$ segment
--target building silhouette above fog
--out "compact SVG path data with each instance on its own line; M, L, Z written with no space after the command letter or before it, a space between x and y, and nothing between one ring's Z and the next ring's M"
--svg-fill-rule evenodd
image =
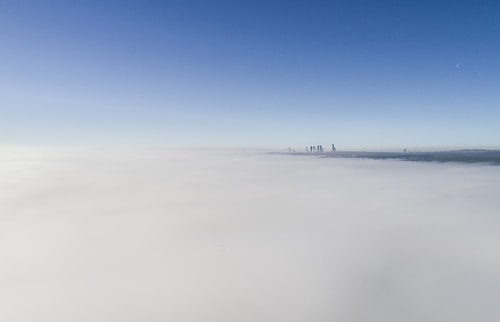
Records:
M321 145L313 145L309 146L306 146L305 148L305 152L308 153L325 153L324 147ZM332 153L336 151L336 148L334 144L332 144L331 147L331 151L328 152ZM295 152L295 150L289 147L288 150L290 152Z
M325 153L325 149L322 144L319 144L315 145L305 146L305 153L309 154L313 153L320 154L327 154L334 153L336 150L335 144L331 144L331 150L326 150L326 152ZM290 153L297 153L295 149L293 147L289 146L286 150Z

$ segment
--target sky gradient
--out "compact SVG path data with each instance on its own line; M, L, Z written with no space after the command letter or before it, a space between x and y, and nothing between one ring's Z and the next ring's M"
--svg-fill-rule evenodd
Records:
M0 144L14 145L19 144L145 144L174 146L293 147L300 149L310 145L335 143L339 148L353 149L426 148L500 148L500 3L495 1L148 1L0 1Z

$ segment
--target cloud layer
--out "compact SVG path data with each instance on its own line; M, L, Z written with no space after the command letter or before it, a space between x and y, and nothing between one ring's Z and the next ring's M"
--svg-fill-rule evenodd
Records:
M201 151L146 149L68 149L0 148L0 321L64 321L84 322L181 321L494 321L500 319L500 216L500 174L497 167L370 160L295 157L240 151Z

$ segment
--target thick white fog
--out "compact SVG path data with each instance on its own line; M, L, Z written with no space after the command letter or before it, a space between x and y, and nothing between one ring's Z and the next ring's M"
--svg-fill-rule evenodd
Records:
M394 322L413 321L500 321L500 167L349 159L324 159L307 156L274 155L241 151L203 151L147 149L80 149L0 148L0 321L19 322L114 322L199 321L207 322L284 321Z

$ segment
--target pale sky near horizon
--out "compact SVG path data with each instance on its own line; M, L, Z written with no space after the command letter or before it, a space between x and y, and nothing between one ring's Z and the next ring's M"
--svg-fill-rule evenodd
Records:
M156 144L177 146L294 147L298 149L310 145L335 143L340 148L456 147L473 148L500 148L500 126L500 2L496 1L383 1L8 1L0 1L0 144Z

